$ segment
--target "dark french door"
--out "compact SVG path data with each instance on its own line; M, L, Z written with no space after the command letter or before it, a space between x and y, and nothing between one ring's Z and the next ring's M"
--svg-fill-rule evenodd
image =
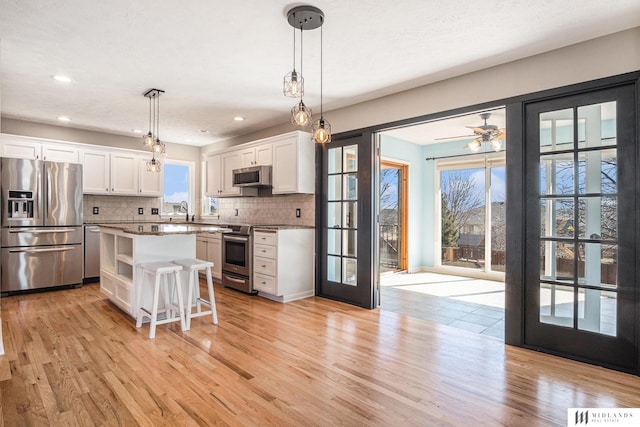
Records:
M636 347L636 315L635 300L637 292L636 249L637 229L636 194L638 186L634 86L620 86L587 93L526 104L525 109L525 192L525 331L524 344L528 346L628 371L635 371L637 362Z
M317 288L317 295L372 309L375 305L373 289L373 256L372 233L374 211L373 206L373 183L372 178L374 160L371 133L364 133L353 136L337 136L331 143L323 145L319 156L321 165L321 187L317 200L319 216L317 225L319 246Z

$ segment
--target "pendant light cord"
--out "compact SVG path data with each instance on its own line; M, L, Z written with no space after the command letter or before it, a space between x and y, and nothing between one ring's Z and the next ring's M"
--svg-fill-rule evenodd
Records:
M295 36L296 28L292 26L294 35L293 42L293 70L295 73L295 68L296 50L296 34Z
M321 33L321 52L320 63L320 67L321 75L320 73L321 91L321 115L320 117L322 121L323 117L323 27L322 23L320 27Z
M302 23L301 23L300 28L301 35L300 37L301 39L300 44L301 52L300 59L301 57L300 73L302 77L303 69L303 30ZM302 90L300 96L302 103Z

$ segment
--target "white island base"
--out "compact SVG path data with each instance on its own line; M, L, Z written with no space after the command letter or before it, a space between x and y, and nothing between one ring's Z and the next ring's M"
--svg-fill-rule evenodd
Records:
M101 227L101 256L100 289L111 301L133 318L137 317L138 308L142 305L147 307L151 307L152 297L152 283L143 284L142 268L138 266L144 262L170 261L187 258L195 258L196 242L196 234L180 234L146 235L130 234L117 229ZM149 277L143 279L149 281Z

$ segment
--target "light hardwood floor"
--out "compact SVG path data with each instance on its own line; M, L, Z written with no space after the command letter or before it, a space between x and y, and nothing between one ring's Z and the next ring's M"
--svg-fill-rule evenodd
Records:
M2 318L6 355L0 358L1 425L123 425L127 426L198 425L358 426L445 425L566 426L568 407L640 407L640 381L638 377L504 345L499 340L381 310L365 310L320 298L282 304L216 287L220 324L214 327L204 317L193 319L191 331L182 333L176 324L159 326L155 340L148 339L148 325L136 330L134 321L105 300L96 284L78 289L3 298Z

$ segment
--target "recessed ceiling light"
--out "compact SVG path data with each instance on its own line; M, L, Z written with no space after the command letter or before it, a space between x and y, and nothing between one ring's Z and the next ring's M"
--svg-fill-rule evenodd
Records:
M240 116L235 116L234 119L236 121L244 121L245 119L244 117Z
M137 134L141 134L142 132L142 130L138 129L133 129L132 132Z
M202 129L198 132L204 133L208 133L209 131L205 129Z
M53 79L60 82L69 83L72 81L71 78L68 77L63 75L54 75L50 77L54 78Z
M59 121L68 122L72 120L68 117L66 116L59 116L57 118Z

